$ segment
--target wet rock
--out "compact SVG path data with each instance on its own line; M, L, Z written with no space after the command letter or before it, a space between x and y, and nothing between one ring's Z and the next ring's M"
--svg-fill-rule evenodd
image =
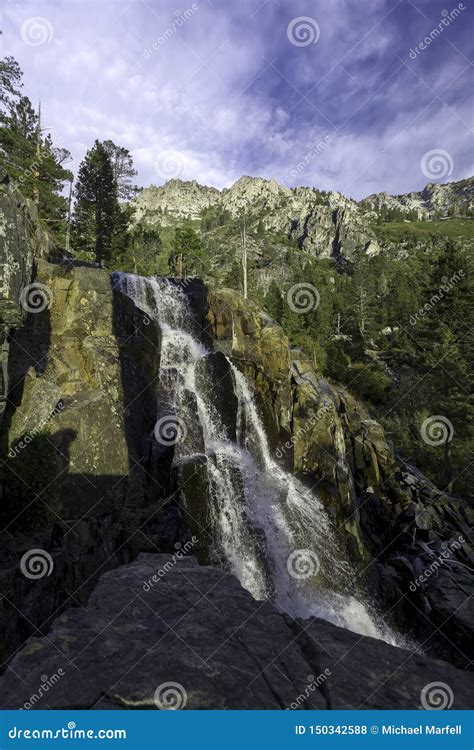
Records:
M220 352L211 352L197 362L195 370L196 383L210 408L212 420L212 410L216 411L220 416L224 429L226 438L234 442L236 441L238 399L235 393L235 382L232 370L226 357Z

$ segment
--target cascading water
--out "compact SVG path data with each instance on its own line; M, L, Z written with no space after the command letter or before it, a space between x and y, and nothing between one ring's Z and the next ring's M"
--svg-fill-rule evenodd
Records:
M319 498L273 460L254 398L244 375L230 363L238 405L240 439L237 443L229 438L221 417L208 395L213 387L203 388L202 379L196 377L197 364L211 354L197 338L186 295L179 286L164 279L145 278L126 274L113 274L114 286L129 297L161 330L161 377L173 383L170 398L179 436L175 451L175 462L184 461L194 453L206 453L210 493L209 515L217 554L223 558L244 587L257 599L273 598L281 609L296 617L318 616L359 633L383 639L394 644L400 642L382 621L351 593L355 589L350 567L339 550L329 519ZM159 416L155 431L162 426L166 417ZM197 410L199 428L192 429ZM190 403L194 403L194 421L190 409Z

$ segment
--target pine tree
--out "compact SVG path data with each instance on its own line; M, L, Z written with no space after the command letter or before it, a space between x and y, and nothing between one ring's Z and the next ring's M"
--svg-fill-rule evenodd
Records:
M133 183L134 178L137 176L137 172L134 168L132 156L128 149L117 145L110 140L106 140L102 144L111 161L114 179L117 191L117 196L120 201L127 201L132 200L136 195L139 189Z
M0 121L7 119L13 101L15 101L20 94L20 89L23 85L22 80L22 72L17 62L13 57L9 56L0 60Z
M267 293L264 298L264 306L270 316L281 325L284 308L284 304L281 291L275 281L272 281Z
M66 224L67 201L62 194L64 183L72 178L71 174L64 166L70 159L70 153L65 149L55 147L50 135L44 136L41 127L40 118L27 97L19 95L14 99L9 100L7 107L2 114L2 122L3 126L0 130L0 144L2 164L8 173L12 186L16 187L25 197L33 200L37 208L40 219L46 222L51 233L60 241L64 239Z
M114 246L114 226L120 216L120 208L118 203L117 186L114 177L113 166L109 155L103 144L96 140L93 148L89 150L80 166L75 189L75 202L73 218L73 245L76 252L85 253L93 257L99 263L107 264L111 262Z
M176 227L172 244L172 251L169 261L170 272L178 276L185 276L201 272L203 260L203 248L202 243L199 237L193 229L189 227Z

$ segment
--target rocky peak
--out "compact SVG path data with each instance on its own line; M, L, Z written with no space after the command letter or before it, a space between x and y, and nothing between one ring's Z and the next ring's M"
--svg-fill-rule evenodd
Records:
M385 192L370 195L358 204L361 208L379 213L385 210L398 210L407 214L416 212L418 219L430 219L444 217L448 215L464 216L474 209L474 177L463 180L444 184L434 183L428 183L422 191L403 194L393 196Z
M152 186L143 190L135 201L137 219L156 226L168 226L188 218L199 220L203 209L213 206L220 206L235 218L244 213L252 217L251 221L262 223L266 231L284 234L295 239L308 254L320 257L343 256L350 259L355 251L365 251L369 246L374 253L379 251L376 239L358 205L350 199L337 192L326 193L310 187L290 188L279 184L276 180L247 176L242 177L229 188L220 191L215 188L203 186L194 181L171 180L161 187Z
M195 181L185 181L178 179L173 179L158 187L153 185L141 191L135 201L136 217L137 221L143 220L150 224L166 226L175 223L175 221L190 218L194 220L199 219L202 210L219 202L220 198L220 191L216 188L204 186Z

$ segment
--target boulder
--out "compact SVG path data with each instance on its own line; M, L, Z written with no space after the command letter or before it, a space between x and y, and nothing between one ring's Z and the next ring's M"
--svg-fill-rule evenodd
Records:
M141 555L135 562L103 575L85 608L72 608L57 618L47 637L34 636L17 655L0 681L0 706L4 709L169 709L350 709L423 709L423 698L431 683L442 682L451 708L466 709L471 705L471 682L468 674L445 663L343 630L320 619L294 620L276 610L270 602L256 602L231 575L211 566L200 566L183 550L172 555Z

